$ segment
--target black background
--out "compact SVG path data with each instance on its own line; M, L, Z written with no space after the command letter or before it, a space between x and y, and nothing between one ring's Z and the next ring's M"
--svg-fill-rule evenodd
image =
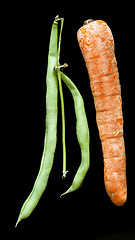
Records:
M5 175L1 182L4 187L2 191L2 198L4 202L2 206L4 213L2 218L3 228L6 228L5 234L9 233L12 236L29 238L32 236L45 237L55 237L63 239L65 237L77 237L82 236L84 240L87 237L92 240L97 239L124 239L135 238L134 231L134 215L135 211L134 202L134 170L133 161L134 155L129 154L129 134L128 130L129 122L129 102L129 83L133 78L134 70L131 62L132 52L132 20L126 13L132 10L132 6L128 7L124 2L122 6L117 6L117 2L109 5L97 2L67 2L59 3L53 1L45 4L35 2L30 4L22 2L9 4L3 7L3 15L2 24L4 32L2 35L3 40L2 47L4 53L2 58L3 62L2 69L4 73L2 90L3 112L2 116L3 120L2 129L4 132L2 139L2 151L4 151L3 159L4 165L1 172ZM103 159L101 145L96 124L94 103L90 88L88 74L77 41L76 32L82 25L84 20L91 18L95 19L101 19L107 22L113 33L115 44L115 50L119 70L123 104L124 128L124 133L127 161L128 200L123 207L117 207L112 203L107 195L104 187L103 164ZM61 180L62 168L61 120L60 99L59 100L58 129L58 139L53 168L51 172L46 190L41 199L38 205L30 217L20 223L16 229L14 227L21 207L31 190L38 172L42 155L45 129L45 115L46 73L50 33L52 22L57 14L65 18L62 37L61 56L61 63L68 63L69 67L64 70L76 85L84 98L85 107L90 131L90 161L91 165L82 187L79 190L60 199L60 194L64 192L71 184L74 176L80 163L80 151L76 136L76 122L72 97L65 85L63 83L63 88L65 104L66 126L67 164L67 168L69 171L65 180Z

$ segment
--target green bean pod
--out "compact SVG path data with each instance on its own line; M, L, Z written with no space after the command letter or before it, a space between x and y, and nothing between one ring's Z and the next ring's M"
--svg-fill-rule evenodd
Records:
M61 195L61 196L74 191L78 189L81 185L89 168L90 163L89 146L89 131L86 114L85 111L83 99L81 95L76 87L72 81L62 72L61 73L61 77L69 89L72 95L74 102L75 111L76 117L76 128L77 138L80 146L81 152L81 163L70 187L66 192Z
M55 150L56 149L57 133L57 114L58 108L57 110L58 92L58 83L56 74L53 67L57 65L58 51L58 30L57 21L54 21L52 25L49 48L48 61L47 73L46 80L46 85L47 89L46 96L46 131L45 135L44 148L40 167L39 172L32 190L30 194L24 203L21 209L16 225L23 219L29 217L38 203L47 185L48 180L50 172L52 168Z

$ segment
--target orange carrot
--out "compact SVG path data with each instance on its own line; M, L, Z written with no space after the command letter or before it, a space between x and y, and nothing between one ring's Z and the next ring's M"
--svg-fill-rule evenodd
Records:
M119 75L114 50L114 42L112 34L110 29L107 24L103 21L99 20L96 21L92 20L88 20L83 27L78 30L77 36L79 45L84 58L90 79L91 90L93 94L96 111L96 119L100 137L102 145L103 154L104 158L104 175L105 187L107 192L113 203L119 206L124 204L127 198L126 170L125 149L123 134L123 119L122 108L121 89L119 81Z

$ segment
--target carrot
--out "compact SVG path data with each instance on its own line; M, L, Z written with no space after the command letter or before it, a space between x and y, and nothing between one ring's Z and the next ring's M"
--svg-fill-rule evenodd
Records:
M104 176L105 186L107 193L114 204L120 206L124 204L127 198L126 170L125 146L124 142L123 133L123 119L122 108L121 89L119 79L119 75L114 50L114 42L111 30L105 22L101 20L93 21L95 20L86 21L84 26L79 29L77 35L78 42L85 61L89 76L92 93L93 94L96 112L96 119L102 146L102 148L104 159Z

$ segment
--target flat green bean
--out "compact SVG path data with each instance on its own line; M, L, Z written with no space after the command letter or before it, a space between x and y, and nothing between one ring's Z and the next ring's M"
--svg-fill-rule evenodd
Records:
M80 146L81 152L81 163L70 187L66 192L61 195L62 196L66 194L74 191L78 189L81 185L89 168L90 163L89 146L89 131L86 114L85 111L83 98L74 84L62 71L61 73L61 77L69 89L72 95L74 102L75 111L76 117L76 128L77 138Z
M24 219L30 216L30 215L33 211L38 203L46 187L51 169L53 164L54 154L56 146L57 136L57 110L58 88L58 83L56 74L53 67L57 65L58 49L58 31L57 20L56 18L52 25L52 29L51 32L49 49L48 60L48 64L46 82L47 89L46 96L46 129L44 147L41 163L40 167L39 172L32 190L30 194L24 203L21 209L16 225L23 219Z

